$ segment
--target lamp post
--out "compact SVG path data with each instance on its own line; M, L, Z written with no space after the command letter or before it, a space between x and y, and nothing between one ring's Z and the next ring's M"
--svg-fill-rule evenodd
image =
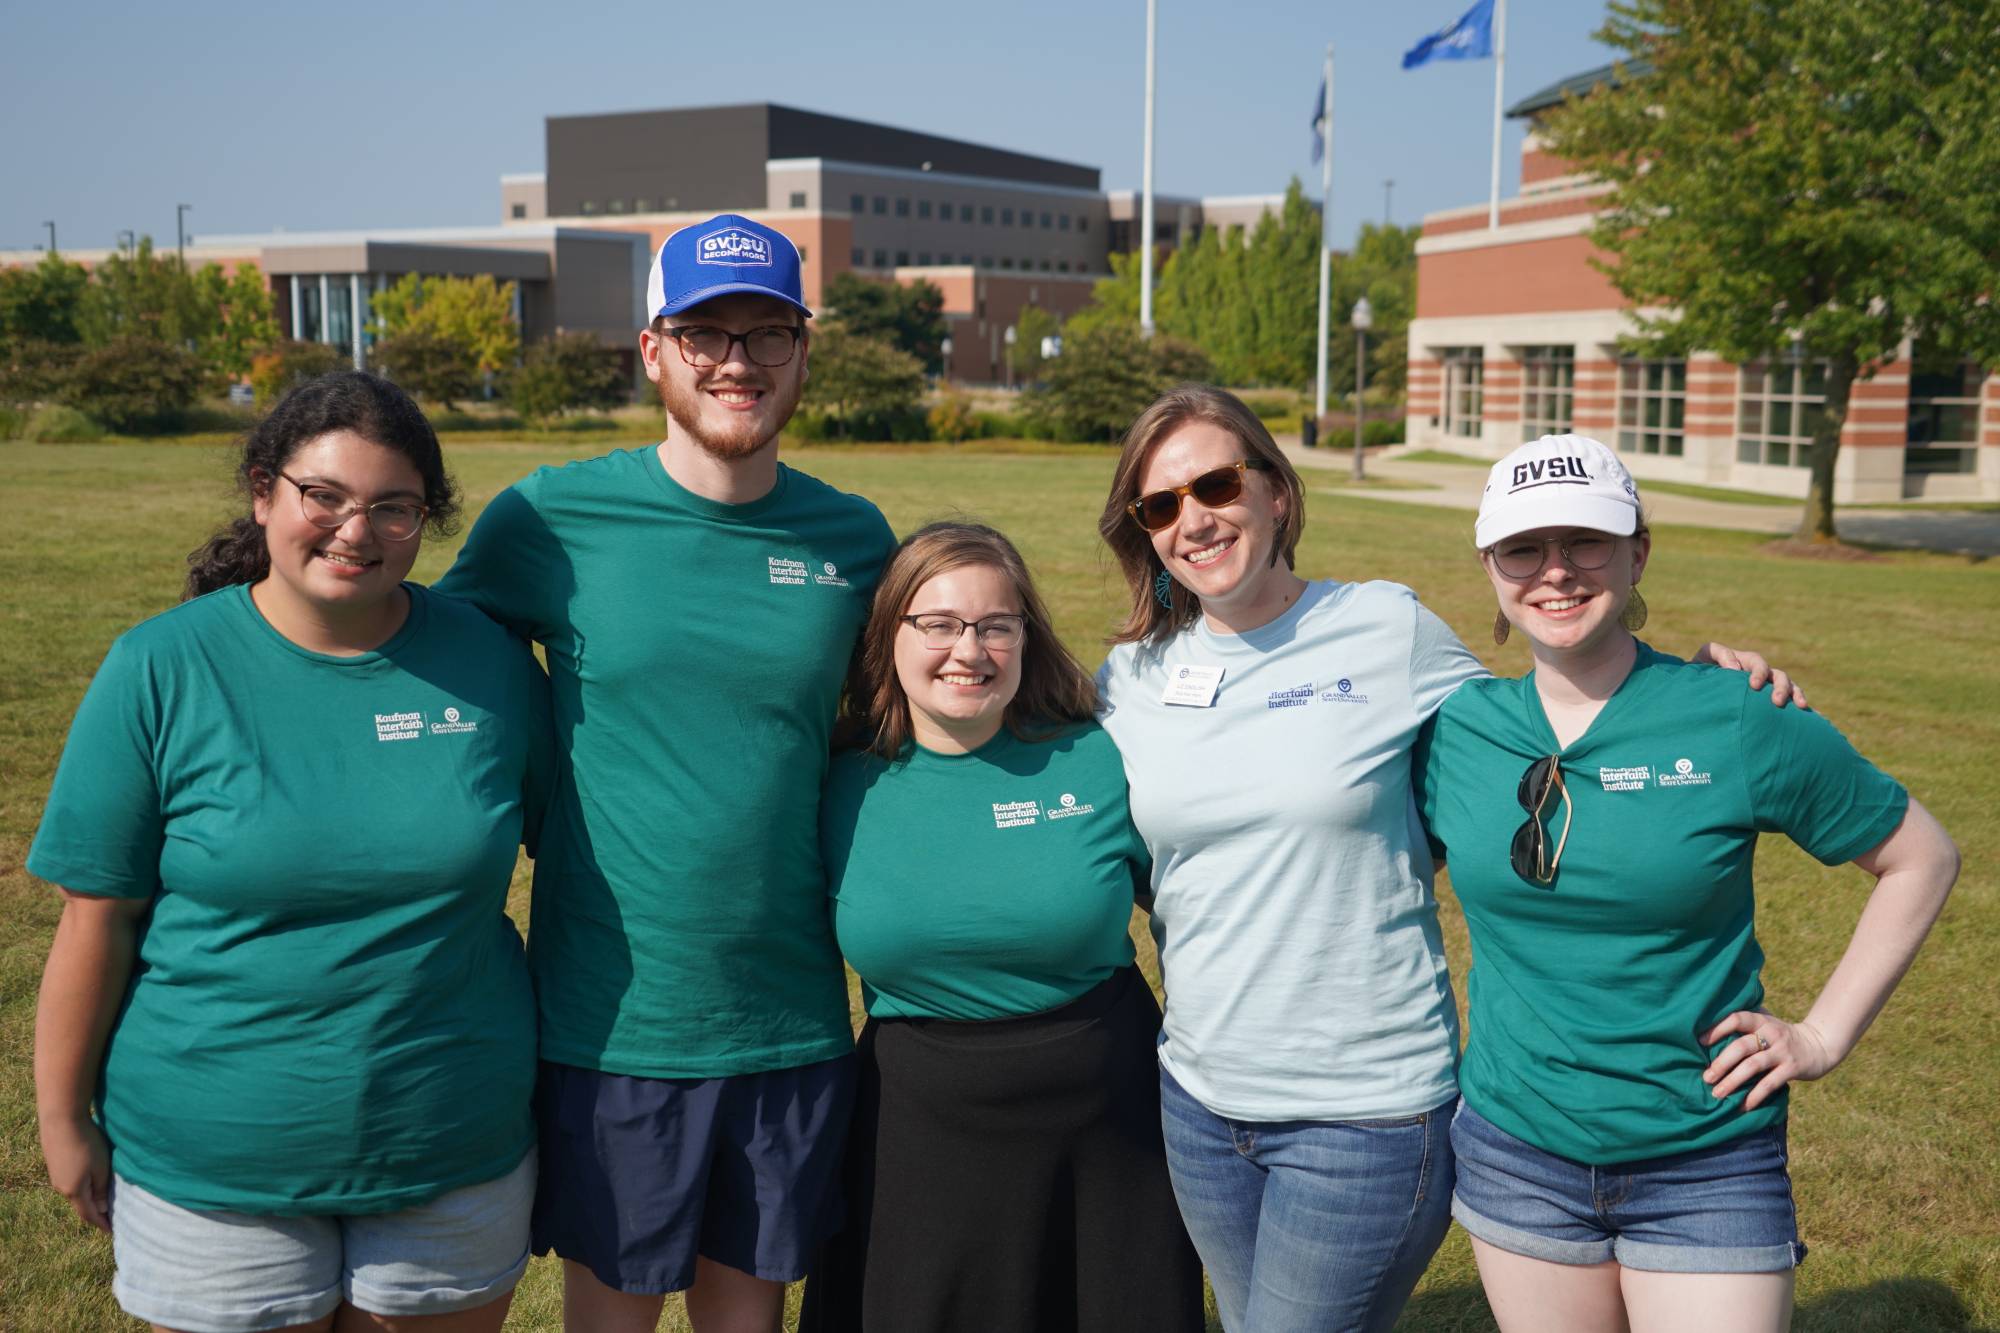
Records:
M57 250L56 229L56 223L51 220L43 223L49 233L49 251L54 254Z
M1355 304L1351 312L1350 320L1356 336L1356 379L1352 471L1353 481L1364 480L1364 457L1363 453L1365 405L1364 401L1365 379L1366 333L1372 326L1372 308L1365 294Z
M1012 361L1012 352L1017 340L1017 327L1009 324L1003 332L1005 371L1005 385L1009 390L1013 388L1014 367Z
M130 229L123 229L118 234L119 249L126 251L129 256L136 248L136 241L135 232Z
M185 212L191 211L191 205L182 203L177 205L177 252L181 266L184 270L186 265L185 256L186 237L184 223Z
M939 378L940 382L948 380L951 372L954 341L949 335L941 339L940 348L941 367Z

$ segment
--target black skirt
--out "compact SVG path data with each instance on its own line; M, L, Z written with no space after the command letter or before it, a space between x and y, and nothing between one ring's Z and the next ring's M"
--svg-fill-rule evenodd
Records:
M1127 967L1068 1005L1041 1014L999 1021L869 1020L860 1038L858 1095L844 1175L848 1222L823 1253L806 1287L800 1333L990 1333L1133 1329L1196 1333L1203 1328L1202 1269L1178 1214L1164 1157L1155 1048L1161 1012L1136 968Z

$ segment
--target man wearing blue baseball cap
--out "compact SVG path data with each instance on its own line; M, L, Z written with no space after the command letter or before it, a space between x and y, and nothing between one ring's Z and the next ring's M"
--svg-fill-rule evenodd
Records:
M810 342L796 246L778 231L728 213L669 235L652 263L641 355L669 419L660 444L539 471L494 498L441 586L546 648L564 766L536 864L529 952L540 1004L540 1177L533 1245L565 1259L565 1326L595 1332L655 1328L665 1292L684 1290L695 1331L778 1329L783 1297L837 1217L836 1183L854 1083L845 977L828 925L816 817L838 695L855 638L895 539L876 507L779 463L776 443L804 388Z

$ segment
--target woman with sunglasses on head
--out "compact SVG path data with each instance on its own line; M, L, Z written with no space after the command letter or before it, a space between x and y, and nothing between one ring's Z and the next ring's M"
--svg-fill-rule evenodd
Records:
M1646 618L1637 587L1653 549L1631 476L1604 444L1572 434L1525 444L1493 467L1474 534L1498 602L1496 641L1519 629L1535 665L1528 677L1476 681L1444 703L1418 752L1418 793L1431 838L1446 852L1473 943L1468 1044L1460 1074L1463 1099L1450 1129L1458 1166L1452 1213L1471 1235L1488 1300L1503 1330L1695 1327L1714 1333L1765 1333L1788 1327L1800 1244L1786 1164L1786 1084L1825 1075L1852 1049L1913 959L1957 875L1957 850L1935 819L1816 714L1771 708L1713 669L1662 655L1634 637ZM1853 861L1878 881L1845 956L1804 1019L1791 1024L1764 1009L1751 873L1759 832L1782 832L1827 865Z
M1130 823L1120 755L1094 719L1093 682L1058 640L1018 551L994 529L957 521L930 525L905 541L886 569L861 636L820 818L833 922L840 949L860 977L869 1018L859 1040L860 1078L845 1176L849 1221L816 1265L807 1289L802 1328L878 1333L1136 1328L1193 1331L1203 1327L1200 1267L1178 1216L1164 1166L1153 1054L1160 1011L1135 965L1128 921L1148 878L1146 853Z
M411 399L385 380L347 371L296 388L247 437L236 470L250 510L192 556L185 601L116 640L78 709L27 865L65 899L40 992L35 1059L41 1141L51 1181L85 1221L112 1232L119 1304L156 1328L223 1333L283 1327L469 1333L499 1329L526 1258L532 1189L534 1012L521 941L503 911L519 845L535 832L550 750L546 680L527 649L469 606L405 581L426 531L448 533L458 505L433 432Z
M1401 585L1302 579L1292 565L1303 528L1303 486L1263 424L1228 392L1188 384L1158 398L1128 430L1099 529L1124 572L1134 603L1100 675L1103 722L1125 757L1134 819L1154 863L1152 917L1168 997L1159 1059L1167 1153L1182 1214L1206 1267L1227 1330L1380 1330L1392 1325L1449 1225L1450 1145L1444 1128L1456 1096L1457 1018L1431 890L1431 862L1411 805L1410 752L1421 724L1457 686L1486 672L1450 629Z

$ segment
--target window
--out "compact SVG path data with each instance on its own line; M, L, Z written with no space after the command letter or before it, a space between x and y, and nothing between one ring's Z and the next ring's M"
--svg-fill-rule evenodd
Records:
M963 223L972 223L974 215L973 206L969 204L960 204L959 220Z
M1039 263L1039 270L1045 272L1051 271L1052 265L1050 260L1046 259L1042 259Z
M580 213L585 216L591 216L596 214L597 210L597 205L595 201L585 200L580 203Z
M1042 229L1051 229L1053 225L1052 215L1047 212L1042 212L1039 216L1039 223Z
M932 254L929 252L918 252L917 257L917 265L923 267L929 267L932 263Z
M899 217L908 217L910 213L910 200L905 197L898 197L896 201L895 215Z
M990 269L994 267L994 260L992 256L989 255L980 257L979 266L985 268Z
M895 262L897 266L907 266L910 262L910 253L906 250L898 250L896 254Z
M960 258L960 264L969 267L974 266L975 262L974 256L970 254L963 254Z
M850 212L857 215L865 213L865 200L862 194L852 194L850 200Z
M1809 466L1813 433L1824 420L1826 361L1787 358L1769 363L1756 362L1743 367L1740 378L1737 461L1742 463L1799 467Z
M1617 448L1622 452L1680 457L1684 449L1683 427L1686 390L1686 365L1682 359L1620 360L1619 421Z
M888 258L886 250L878 249L873 252L873 267L878 268L882 268L887 267Z
M804 209L807 205L807 194L803 191L794 191L789 194L790 207L794 209Z
M953 205L947 201L941 201L937 206L938 216L940 220L948 222L952 220L953 214ZM969 209L966 219L969 220Z
M1059 229L1065 231L1070 230L1072 222L1072 216L1067 214L1060 214L1057 219Z
M1548 435L1569 433L1573 428L1574 347L1569 346L1531 346L1522 349L1521 358L1523 385L1522 412L1522 440L1529 441Z
M876 215L882 215L886 213L887 209L887 199L883 196L874 196L872 202L872 212Z
M1088 227L1088 218L1080 214L1077 219L1077 229L1079 233L1087 232Z
M514 219L525 219L527 215L527 209L524 203L516 202L511 205L510 217Z
M1445 374L1442 424L1445 434L1474 438L1481 434L1483 419L1483 349L1478 347L1444 348L1443 357Z
M1014 267L1012 257L1002 257L999 266L1004 270L1010 270Z
M628 210L627 201L620 199L615 199L610 202L608 209L609 213L614 214L625 214Z
M1905 472L1912 474L1945 473L1972 473L1976 471L1981 387L1985 376L1976 363L1953 360L1919 343L1914 352L1911 379Z
M1066 273L1070 271L1070 263L1066 260L1058 261L1058 272Z
M647 213L652 211L652 200L642 197L635 200L634 205L634 212L639 213Z
M864 267L866 263L864 249L856 247L851 250L851 265L855 267Z
M994 210L992 206L989 205L981 207L980 214L980 221L984 224L992 224L994 220Z
M1003 208L1001 211L1001 225L1013 225L1014 219L1014 210L1011 208Z
M804 245L795 245L798 254L799 260L802 265L808 261L808 247Z
M929 219L932 214L932 204L930 200L922 199L917 202L917 216L921 219Z

